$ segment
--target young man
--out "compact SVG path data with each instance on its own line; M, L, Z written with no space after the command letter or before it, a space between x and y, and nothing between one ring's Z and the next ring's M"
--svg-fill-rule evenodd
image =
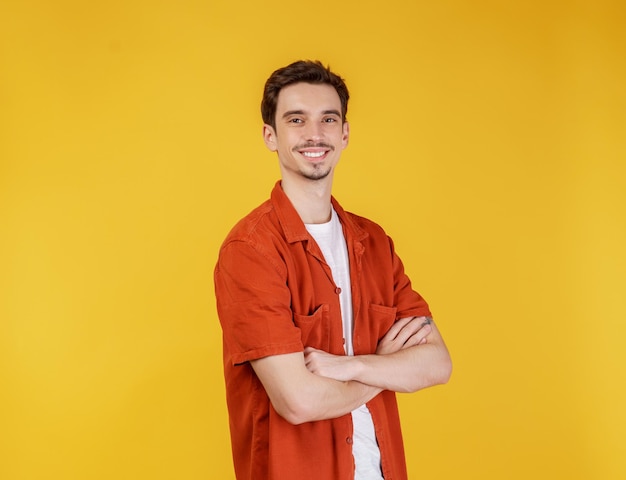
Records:
M319 62L299 61L274 72L266 82L262 104L263 138L270 151L277 153L281 175L268 200L236 224L222 245L215 271L217 307L224 337L224 365L234 465L237 479L315 480L370 479L401 480L407 477L395 392L411 392L448 381L451 371L451 360L425 301L413 290L390 238L374 222L344 211L331 194L334 170L350 136L346 116L349 93L343 80Z

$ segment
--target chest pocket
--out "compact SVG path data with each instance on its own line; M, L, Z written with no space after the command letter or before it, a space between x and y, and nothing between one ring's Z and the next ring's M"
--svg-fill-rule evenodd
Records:
M294 324L300 329L302 342L305 347L308 346L329 352L330 346L330 327L329 304L322 304L310 315L301 315L294 312Z
M379 340L385 335L396 319L397 308L374 304L370 304L367 310L367 318L365 324L358 325L355 334L355 344L360 354L367 353L375 353Z

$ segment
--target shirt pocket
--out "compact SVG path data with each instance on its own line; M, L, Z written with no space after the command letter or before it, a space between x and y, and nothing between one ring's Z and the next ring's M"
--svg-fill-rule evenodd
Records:
M394 323L396 319L397 309L396 307L391 307L375 304L370 304L369 309L369 331L371 332L370 339L371 343L370 348L376 349L379 341L384 336Z
M330 329L329 304L322 304L310 315L302 315L294 312L294 324L300 329L302 342L305 347L309 346L318 349L323 350L328 352L330 347Z

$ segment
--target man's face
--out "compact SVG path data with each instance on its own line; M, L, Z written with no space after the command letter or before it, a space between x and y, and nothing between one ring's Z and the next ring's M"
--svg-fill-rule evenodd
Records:
M269 149L278 153L283 182L293 179L316 181L332 177L331 173L338 162L342 151L348 145L349 129L348 122L342 122L340 97L332 86L325 84L296 83L281 89L278 97L275 122L277 126L264 125L264 140Z

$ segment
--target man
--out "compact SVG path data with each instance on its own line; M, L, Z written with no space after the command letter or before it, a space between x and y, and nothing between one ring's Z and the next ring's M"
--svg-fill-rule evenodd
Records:
M346 117L349 94L344 81L319 62L300 61L275 71L266 82L262 103L263 135L268 150L277 153L281 175L268 200L235 225L221 247L215 273L217 307L224 337L224 366L234 464L237 479L400 480L407 476L395 392L411 392L448 381L451 371L451 360L425 301L413 290L390 238L373 222L344 211L331 194L334 170L350 136Z

